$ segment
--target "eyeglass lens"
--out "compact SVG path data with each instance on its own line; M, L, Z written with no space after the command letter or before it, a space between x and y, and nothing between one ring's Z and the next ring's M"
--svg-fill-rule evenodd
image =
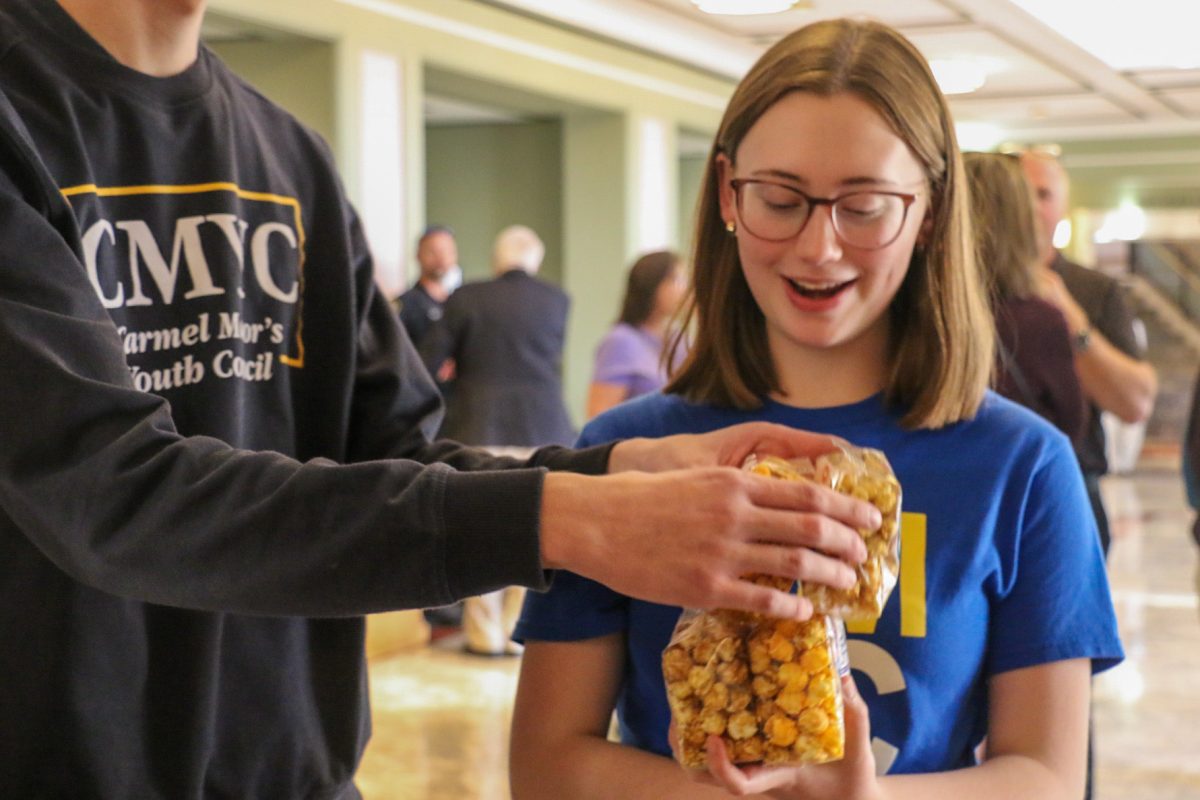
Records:
M879 248L891 243L898 236L906 215L906 204L903 198L892 194L866 191L842 195L832 203L832 216L835 233L847 245L864 248ZM740 213L743 226L754 235L767 240L782 241L798 235L810 218L817 204L796 189L768 183L747 182L740 185Z

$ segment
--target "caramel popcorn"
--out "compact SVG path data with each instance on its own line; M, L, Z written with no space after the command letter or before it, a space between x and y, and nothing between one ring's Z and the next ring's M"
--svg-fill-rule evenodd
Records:
M877 450L848 447L820 456L813 461L803 459L795 463L769 456L753 460L748 468L754 473L789 480L808 480L869 502L880 510L884 521L878 531L859 530L868 551L867 561L857 566L858 580L851 589L841 590L821 585L800 586L801 593L810 599L817 613L834 615L848 621L877 620L896 582L899 570L899 548L901 489L885 456ZM781 579L775 576L758 575L752 579L757 583L782 589Z
M734 763L764 762L770 764L822 763L843 757L844 734L838 666L833 655L840 623L820 616L805 622L757 618L720 611L706 614L684 615L662 659L669 701L678 732L680 762L689 767L705 767L707 736L721 735Z
M869 559L858 568L858 581L849 591L815 585L798 588L812 602L817 614L806 623L726 610L684 614L662 659L668 699L678 731L680 762L689 767L706 766L705 743L709 735L721 736L734 763L800 764L819 763L840 759L845 748L840 676L849 667L845 664L842 620L877 620L898 577L901 488L882 452L846 446L837 452L793 462L771 457L750 460L746 466L756 473L789 480L810 481L874 504L884 517L879 531L861 531ZM795 582L776 576L754 575L751 580L786 592Z

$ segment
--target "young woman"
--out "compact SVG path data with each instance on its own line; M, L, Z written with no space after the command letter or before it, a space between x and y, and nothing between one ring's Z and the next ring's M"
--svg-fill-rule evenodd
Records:
M993 361L992 320L976 269L961 162L947 105L922 57L901 35L879 24L847 20L817 23L791 34L767 52L736 89L717 134L703 188L690 310L695 326L692 350L664 394L640 397L595 419L583 432L584 442L713 430L742 420L761 419L826 432L885 451L904 489L901 580L876 624L852 629L849 648L854 681L847 681L847 754L840 763L806 768L737 768L730 764L718 739L709 739L709 787L695 782L669 759L669 714L659 660L681 609L636 601L569 574L559 573L550 592L530 598L516 634L527 643L513 721L512 780L515 797L697 798L766 792L781 798L1029 798L1075 800L1083 793L1090 673L1118 662L1122 655L1094 524L1069 441L1039 416L986 390ZM620 744L605 740L614 707L619 716ZM976 751L986 736L986 756L977 764Z
M589 419L628 399L661 389L667 379L663 353L669 325L686 293L686 276L679 256L670 251L655 251L641 256L630 269L619 319L597 348L592 381L589 390L587 414Z
M973 226L979 262L991 285L998 344L995 391L1041 414L1075 442L1086 432L1087 413L1082 386L1076 373L1070 332L1064 317L1056 307L1037 296L1037 274L1041 271L1039 233L1031 188L1017 158L1003 153L965 153L964 166L970 191Z

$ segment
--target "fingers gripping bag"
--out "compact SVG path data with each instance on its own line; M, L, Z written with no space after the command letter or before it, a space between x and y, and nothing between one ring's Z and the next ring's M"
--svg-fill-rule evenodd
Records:
M820 585L801 585L800 592L812 602L816 613L835 615L846 621L870 621L878 619L898 579L900 555L901 488L884 454L880 451L842 444L839 450L811 459L790 461L770 456L759 458L751 456L744 467L755 473L793 481L810 481L871 503L881 512L883 523L877 531L859 530L869 554L865 563L855 566L859 577L853 588L842 590Z
M841 759L844 752L844 719L840 678L849 672L843 620L877 619L896 583L899 567L900 487L883 453L842 444L839 450L813 459L789 461L770 456L749 458L743 468L783 480L810 481L873 503L882 512L883 524L878 531L859 530L867 546L868 560L858 568L858 582L848 591L818 585L797 587L813 603L816 614L804 623L727 610L683 612L662 658L663 673L678 738L676 757L685 767L704 768L708 735L720 735L733 762L784 765L818 764ZM790 588L788 579L756 574L752 581L784 590Z

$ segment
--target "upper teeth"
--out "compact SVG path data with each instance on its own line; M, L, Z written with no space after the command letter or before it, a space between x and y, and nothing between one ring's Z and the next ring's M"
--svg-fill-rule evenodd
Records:
M798 280L792 278L792 282L801 288L814 291L819 291L831 289L841 285L841 282L811 283Z

